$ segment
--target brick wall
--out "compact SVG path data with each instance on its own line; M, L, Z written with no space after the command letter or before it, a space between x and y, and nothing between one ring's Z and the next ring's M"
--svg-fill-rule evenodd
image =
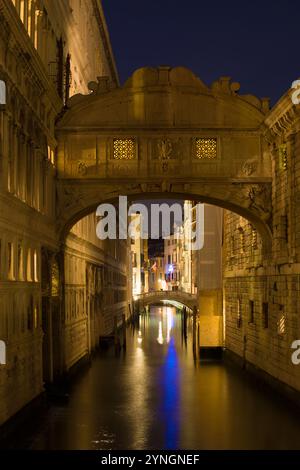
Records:
M299 260L300 238L299 205L297 203L300 185L300 137L298 133L293 139L277 146L273 154L273 189L272 193L273 215L272 225L273 239L271 255L267 257L263 255L260 236L249 222L236 214L226 211L224 215L224 252L223 261L224 279L223 283L226 318L226 347L250 363L263 370L280 381L300 391L300 367L292 364L291 358L292 352L291 345L293 341L300 338L300 269Z

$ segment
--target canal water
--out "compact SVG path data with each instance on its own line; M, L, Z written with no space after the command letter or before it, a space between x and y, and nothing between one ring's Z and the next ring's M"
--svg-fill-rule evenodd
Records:
M217 362L202 362L195 358L192 343L192 326L188 325L186 342L182 330L182 316L174 307L151 307L150 313L141 316L139 326L127 328L127 349L116 354L113 347L99 353L88 368L71 385L69 400L65 403L52 404L38 417L32 420L14 442L13 447L36 449L123 449L300 449L300 419L293 409L266 387L261 387L244 372Z

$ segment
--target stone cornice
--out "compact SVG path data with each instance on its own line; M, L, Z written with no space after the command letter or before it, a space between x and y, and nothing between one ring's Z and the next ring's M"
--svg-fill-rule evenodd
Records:
M102 5L100 0L92 0L96 19L99 27L100 33L108 64L111 72L112 80L118 87L119 84L119 79L116 65L109 36L109 33L107 27L103 10Z
M292 133L294 133L300 130L300 105L294 105L291 98L292 93L289 89L280 99L267 115L264 123L266 127L271 133L274 137L281 136L286 136Z

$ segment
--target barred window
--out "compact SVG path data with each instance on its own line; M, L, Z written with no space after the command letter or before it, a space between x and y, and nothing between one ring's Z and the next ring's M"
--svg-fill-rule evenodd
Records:
M116 160L131 160L135 158L136 150L136 146L135 139L129 138L127 139L114 139L113 144L113 158Z
M209 160L218 158L217 157L217 139L215 138L197 138L196 141L196 148L195 157L198 159L209 159Z

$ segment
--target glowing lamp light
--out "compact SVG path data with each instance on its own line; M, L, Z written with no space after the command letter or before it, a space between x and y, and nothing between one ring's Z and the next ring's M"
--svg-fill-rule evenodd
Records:
M169 265L168 266L168 273L173 273L174 269L173 265L171 264Z

